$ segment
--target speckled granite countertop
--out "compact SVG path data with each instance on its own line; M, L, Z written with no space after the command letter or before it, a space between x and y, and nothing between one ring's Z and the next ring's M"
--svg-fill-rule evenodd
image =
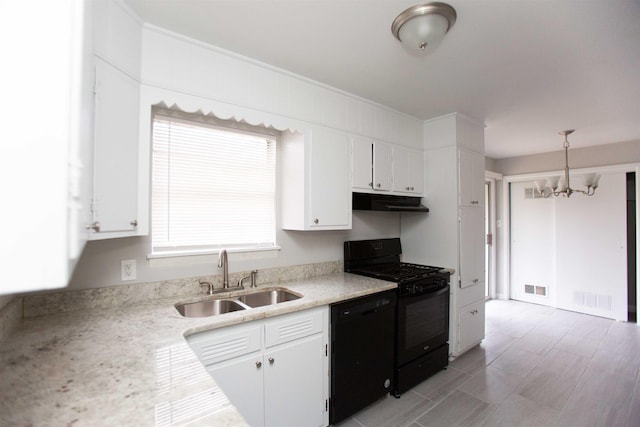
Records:
M191 425L246 426L242 417L216 385L184 340L184 336L196 332L293 312L357 297L397 287L393 283L345 273L338 273L277 284L303 294L303 299L206 318L184 318L173 308L176 303L201 299L207 295L196 295L192 298L167 298L113 308L86 310L24 319L19 329L3 342L0 351L0 426L148 426Z

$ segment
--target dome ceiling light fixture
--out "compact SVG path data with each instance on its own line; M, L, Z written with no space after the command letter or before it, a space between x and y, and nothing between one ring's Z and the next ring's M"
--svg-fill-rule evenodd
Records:
M436 46L441 42L445 35L453 26L456 20L457 16L455 9L447 4L439 2L431 2L425 4L417 5L410 7L398 15L393 22L391 28L393 35L409 49L415 51L425 51L427 47L432 48Z

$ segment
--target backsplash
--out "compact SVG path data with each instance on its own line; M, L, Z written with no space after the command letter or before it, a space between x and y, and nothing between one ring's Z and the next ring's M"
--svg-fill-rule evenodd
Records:
M23 297L11 297L13 298L2 307L0 307L0 343L13 332L20 322L22 318L22 305Z
M26 318L56 313L96 308L105 308L133 304L143 301L163 298L191 296L198 294L205 295L205 287L199 284L200 280L211 281L216 289L222 288L222 275L213 275L135 284L41 294L28 295L21 298L23 302L23 317ZM257 276L257 285L268 283L276 285L280 282L285 281L312 277L339 272L343 271L343 260L320 263L307 264L259 270ZM249 276L249 271L229 273L229 282L233 287L241 277Z

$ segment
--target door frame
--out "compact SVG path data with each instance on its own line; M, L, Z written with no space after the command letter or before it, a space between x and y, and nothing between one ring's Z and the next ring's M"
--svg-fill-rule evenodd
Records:
M488 299L495 299L497 295L496 279L497 275L496 267L497 263L496 255L498 242L496 232L496 215L497 209L496 200L497 202L496 193L496 181L501 180L503 178L502 174L490 171L485 171L485 184L489 184L489 196L488 205L484 208L488 210L489 216L488 224L489 226L489 231L492 236L492 244L489 251L489 260L487 264L489 269L487 276L489 280L488 287Z

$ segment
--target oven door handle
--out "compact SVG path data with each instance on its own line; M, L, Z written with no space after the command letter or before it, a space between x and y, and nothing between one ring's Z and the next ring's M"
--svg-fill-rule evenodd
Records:
M446 286L433 292L425 292L414 294L406 294L402 295L401 299L422 298L433 298L438 297L447 293L449 293L450 289L450 285L446 285Z

